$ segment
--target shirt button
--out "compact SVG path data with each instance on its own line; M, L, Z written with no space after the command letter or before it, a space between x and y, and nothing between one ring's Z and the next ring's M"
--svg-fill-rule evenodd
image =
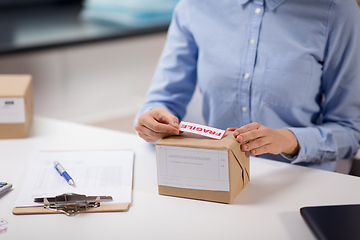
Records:
M246 107L242 107L242 111L245 112L247 112L247 108Z
M255 42L255 40L253 39L252 40L251 38L250 43L252 46Z
M260 7L259 9L258 7L255 11L256 14L259 14L261 11Z
M245 79L248 79L250 76L247 72L244 76Z

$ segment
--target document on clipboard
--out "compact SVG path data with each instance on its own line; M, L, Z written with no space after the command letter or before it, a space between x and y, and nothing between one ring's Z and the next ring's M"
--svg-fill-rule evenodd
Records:
M100 206L92 209L88 209L84 212L99 212L122 211L127 211L130 205L132 196L132 187L134 156L134 152L130 150L111 150L107 151L70 151L48 152L39 152L33 161L26 178L13 210L13 214L58 213L55 211L49 210L44 208L44 202L35 202L34 199L44 198L53 199L57 196L69 193L74 194L79 194L87 196L112 196L110 201L101 202ZM75 181L75 187L69 185L54 167L54 162L60 162Z

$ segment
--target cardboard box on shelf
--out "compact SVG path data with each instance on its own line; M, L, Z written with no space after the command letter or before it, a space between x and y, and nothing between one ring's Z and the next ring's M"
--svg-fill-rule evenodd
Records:
M158 184L159 194L217 202L226 203L231 203L250 180L250 176L249 153L241 151L240 146L241 144L236 141L231 132L227 132L221 140L211 139L187 133L176 136L171 136L163 139L156 143L156 150L158 174Z
M33 115L33 100L32 77L29 75L0 75L0 139L19 138L23 138L27 137L28 131L30 127L32 121Z

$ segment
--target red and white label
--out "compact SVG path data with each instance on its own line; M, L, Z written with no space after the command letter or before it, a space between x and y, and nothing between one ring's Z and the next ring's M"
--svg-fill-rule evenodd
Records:
M180 131L191 133L207 137L219 140L221 140L224 135L226 131L224 130L215 128L200 124L182 121L180 123Z

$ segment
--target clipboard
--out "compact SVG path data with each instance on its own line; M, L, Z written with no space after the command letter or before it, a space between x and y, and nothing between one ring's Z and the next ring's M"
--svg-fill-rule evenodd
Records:
M63 205L74 207L77 209L82 209L73 214L66 215L75 215L78 213L109 212L121 212L128 211L131 203L133 172L134 151L128 150L103 150L101 151L91 150L89 151L67 151L45 152L39 152L30 168L24 185L18 197L18 199L12 211L13 215L46 214L67 213L63 211L54 210L55 205L64 207ZM75 175L75 180L80 184L74 189L67 189L68 185L53 167L53 160L60 160L66 164L66 162ZM112 203L102 205L103 197L109 197L114 198ZM34 203L34 196L38 199L44 199L44 206ZM97 204L95 194L106 195L101 198ZM74 205L74 198L79 196L86 199L80 200ZM62 196L68 199L57 199L58 203L54 204L54 199ZM49 199L49 204L45 207L45 199ZM88 207L89 204L98 205L95 207ZM66 193L71 191L75 191L78 193ZM59 185L65 183L66 187ZM70 163L76 159L76 163ZM83 171L85 165L87 171ZM108 177L109 180L103 182ZM86 190L91 187L91 191ZM56 186L53 192L53 186ZM83 194L91 194L88 196ZM86 205L85 209L82 208Z
M119 204L101 205L101 198L104 202L108 200L112 201L112 196L87 196L73 193L69 193L53 197L47 198L35 198L33 202L43 202L45 206L25 207L15 207L12 211L14 215L39 214L47 214L62 213L68 216L73 216L81 213L104 212L117 212L126 211L129 209L130 203L124 204Z
M62 212L54 211L46 209L42 206L37 206L39 207L14 207L12 211L13 215L21 215L40 214L63 214ZM83 211L80 213L84 213L105 212L121 212L128 211L129 207L130 207L130 203L128 204L101 205L100 207L86 210L87 211Z

